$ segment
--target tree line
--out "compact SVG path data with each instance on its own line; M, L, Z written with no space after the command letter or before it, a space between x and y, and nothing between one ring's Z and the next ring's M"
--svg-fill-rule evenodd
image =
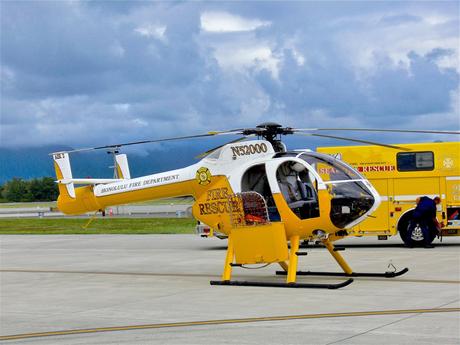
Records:
M58 188L54 178L50 177L45 177L41 178L37 178L29 180L25 180L20 178L14 178L0 186L0 197L2 202L24 202L47 201L55 201L59 195Z

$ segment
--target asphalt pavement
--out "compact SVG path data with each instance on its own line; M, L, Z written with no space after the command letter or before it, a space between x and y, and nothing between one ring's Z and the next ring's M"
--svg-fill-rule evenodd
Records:
M210 286L209 281L220 277L225 256L226 240L205 239L192 235L5 235L0 237L0 340L8 344L289 344L460 344L460 238L445 239L433 249L403 247L398 237L379 242L374 238L353 238L342 242L348 248L342 253L356 272L383 272L390 269L409 267L409 273L396 278L357 277L352 284L338 290L292 289L254 287ZM308 255L300 258L301 270L340 271L338 267L324 248L306 248ZM283 281L283 277L274 274L278 267L272 265L266 268L254 270L234 268L233 280ZM320 283L341 282L345 277L299 277L298 282Z

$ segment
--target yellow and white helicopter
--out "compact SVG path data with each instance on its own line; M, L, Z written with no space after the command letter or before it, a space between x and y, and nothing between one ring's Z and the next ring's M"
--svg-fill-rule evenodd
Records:
M347 164L331 156L307 150L287 150L281 139L282 135L297 134L347 140L402 149L402 147L318 133L325 131L350 130L356 131L460 134L456 131L434 131L324 128L308 129L295 129L268 122L253 128L214 132L204 134L154 140L149 140L52 153L59 187L58 208L64 213L72 215L100 211L109 206L169 197L192 196L195 200L192 209L195 218L222 233L228 235L228 247L221 281L210 281L214 285L233 285L336 289L352 283L352 278L337 284L317 284L297 283L297 275L383 276L394 277L408 272L407 268L397 272L375 273L357 273L352 270L332 243L347 235L346 229L354 226L368 217L380 205L380 197L369 181ZM131 177L126 154L119 154L119 148L129 145L198 138L230 134L244 137L208 151L198 163L184 168L135 178ZM114 154L116 179L87 179L73 178L68 153L93 150L105 149ZM305 253L299 251L300 240L321 241L344 272L297 272L298 257ZM286 282L252 282L231 280L232 267L253 264L267 264L278 263L284 270L276 273L287 275ZM257 140L244 140L249 137L257 137Z

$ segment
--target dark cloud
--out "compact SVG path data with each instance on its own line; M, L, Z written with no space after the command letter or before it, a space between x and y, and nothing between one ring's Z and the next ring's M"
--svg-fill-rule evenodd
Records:
M435 49L434 49L425 55L425 57L426 59L436 61L442 58L455 55L455 53L453 49L447 49L437 48Z
M253 2L245 3L223 2L206 3L192 2L124 2L115 1L41 2L1 2L1 61L2 67L1 146L23 146L51 144L82 146L166 136L253 125L266 120L274 120L297 126L318 126L324 123L382 126L410 124L420 116L451 116L457 112L452 97L459 85L459 68L448 61L458 61L458 5L447 2L433 4L338 2ZM243 20L258 20L264 23L255 29L234 33L203 33L200 20L202 12L227 12ZM443 129L443 123L438 121L435 128Z
M370 114L377 118L397 118L407 116L413 116L418 114L437 113L443 113L448 112L451 106L450 101L450 92L456 89L459 83L459 76L457 72L451 69L441 70L432 59L434 52L430 51L424 57L412 52L408 54L410 62L409 70L401 66L398 68L390 68L386 65L381 66L380 72L371 78L370 83L369 98L373 101L368 104Z

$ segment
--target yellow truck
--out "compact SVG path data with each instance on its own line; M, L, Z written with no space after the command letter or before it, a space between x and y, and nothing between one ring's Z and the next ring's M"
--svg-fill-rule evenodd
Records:
M421 196L441 197L441 203L438 207L438 219L446 225L442 231L442 236L460 236L460 142L433 142L431 143L399 144L407 150L400 150L379 146L349 146L323 147L317 148L318 152L327 153L346 162L368 178L381 196L382 202L378 209L366 220L348 231L350 235L359 236L373 235L382 240L399 233L405 243L410 235L407 230L417 198Z

